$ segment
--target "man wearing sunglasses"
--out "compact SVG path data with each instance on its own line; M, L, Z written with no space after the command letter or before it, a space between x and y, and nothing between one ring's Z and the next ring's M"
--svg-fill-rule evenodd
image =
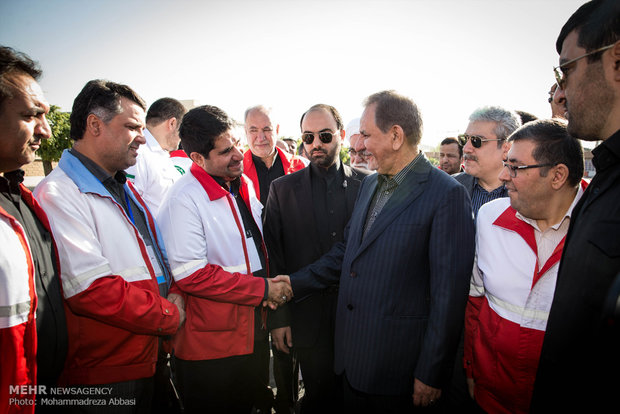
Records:
M483 204L494 199L507 196L506 190L498 176L502 168L502 162L509 148L507 141L508 136L521 125L520 118L515 112L496 106L488 106L477 109L469 116L469 123L465 133L458 136L464 152L464 164L465 172L455 176L456 180L465 186L471 198L474 216L476 216L479 209Z
M508 138L512 144L499 177L505 184L509 197L494 200L482 206L477 217L477 252L470 288L470 294L466 315L465 348L465 362L470 394L485 412L528 413L535 375L548 316L551 305L562 250L574 207L583 193L582 177L584 168L583 153L579 141L567 134L565 123L559 120L541 120L531 122L517 130Z
M609 290L620 271L620 75L620 3L616 0L586 2L571 16L563 27L556 42L556 48L559 54L559 66L554 69L558 86L555 99L565 99L568 117L568 133L583 140L603 142L592 151L596 174L574 210L560 265L555 292L547 324L534 390L532 412L606 412L618 410L620 383L620 319L604 312L607 300L617 305L619 297Z
M329 105L319 104L313 106L303 114L300 124L304 146L311 160L310 167L277 180L272 185L267 203L265 219L265 237L269 250L273 274L290 274L313 262L329 251L334 244L343 240L345 227L351 215L361 181L369 172L365 170L350 167L340 162L339 153L345 134L341 118L337 110ZM337 285L316 294L301 302L289 304L275 312L270 319L270 324L273 343L279 351L289 353L293 343L304 379L305 395L302 404L302 413L340 413L342 409L341 385L333 370L333 350L335 309L338 292Z

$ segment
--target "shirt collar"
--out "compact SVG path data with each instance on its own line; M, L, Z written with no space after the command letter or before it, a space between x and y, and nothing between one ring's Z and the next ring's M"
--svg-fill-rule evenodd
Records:
M327 178L329 177L333 177L341 171L341 162L339 158L337 158L334 164L330 166L327 170L312 163L310 164L313 174L315 174L319 177Z
M7 172L0 176L0 190L4 192L9 192L15 194L21 194L19 185L24 181L24 177L25 173L23 169L19 169L9 172Z
M594 157L592 161L597 171L597 173L615 164L618 164L620 160L620 129L618 131L591 151Z
M156 152L160 152L168 154L168 152L163 149L157 140L148 129L149 128L145 128L144 131L144 135L146 142L144 145L146 145L151 151ZM140 152L139 149L138 152Z
M102 184L110 179L113 179L120 184L124 185L126 181L126 176L124 171L117 171L114 176L110 175L102 168L88 157L82 154L73 148L68 151L77 158Z
M236 178L235 180L229 182L230 184L230 189L229 187L226 180L221 177L214 176L209 174L214 181L219 185L226 190L230 192L234 195L239 193L239 189L241 184L241 182L240 178Z
M254 164L262 166L266 169L267 169L266 165L263 160L259 157L255 155L249 150L251 154L252 159ZM273 168L276 164L279 158L279 154L277 150L275 150L275 154L271 169L272 168Z
M424 158L422 151L419 151L418 155L408 164L396 174L394 176L390 177L386 175L379 174L378 177L379 184L388 183L391 187L391 185L396 186L400 185L404 180L406 176L414 167L420 159Z
M490 192L485 189L479 184L478 179L477 177L474 177L474 189L476 189L485 193L492 195L497 194L501 194L506 191L505 190L505 185L503 184L491 191Z

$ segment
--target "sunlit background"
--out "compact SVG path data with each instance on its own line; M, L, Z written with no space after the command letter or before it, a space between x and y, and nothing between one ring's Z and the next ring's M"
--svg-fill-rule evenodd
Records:
M577 0L400 0L370 1L366 0L168 1L107 0L103 1L39 0L0 0L0 43L21 50L40 62L45 74L40 81L49 102L69 111L75 96L89 79L104 78L131 85L148 103L165 96L219 106L241 122L246 107L261 103L275 108L283 136L299 136L299 116L314 103L334 104L346 122L361 115L363 98L382 89L395 89L414 99L422 111L425 125L424 146L436 146L442 138L465 130L468 115L478 106L496 104L533 113L539 117L550 117L547 92L554 81L552 67L558 64L554 43L564 22L585 1Z

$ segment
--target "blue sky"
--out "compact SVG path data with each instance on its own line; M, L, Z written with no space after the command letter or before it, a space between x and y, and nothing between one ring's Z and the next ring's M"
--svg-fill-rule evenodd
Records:
M552 68L558 61L554 42L564 22L585 1L563 0L370 0L161 1L117 0L95 1L57 0L0 0L0 43L25 52L40 63L45 73L40 82L49 102L69 111L75 96L89 79L104 78L130 85L150 103L164 95L219 106L240 121L247 106L262 103L275 109L284 135L299 135L298 118L308 107L319 102L335 105L346 122L361 114L363 98L384 89L395 89L413 98L422 111L426 128L422 144L435 146L442 138L465 130L468 116L478 106L493 104L531 112L542 118L551 115L546 93L553 82Z

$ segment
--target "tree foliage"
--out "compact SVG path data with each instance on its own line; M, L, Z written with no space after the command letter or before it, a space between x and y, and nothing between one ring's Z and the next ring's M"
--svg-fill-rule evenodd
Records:
M69 120L70 114L69 112L61 112L59 106L51 105L47 119L51 128L51 138L42 141L38 154L43 161L58 161L60 158L64 149L71 148L73 142L70 138L70 124Z
M59 160L64 149L72 148L73 141L70 137L70 112L61 112L59 106L51 105L47 118L51 128L51 137L46 140L42 140L38 153L42 160L44 165L45 175L49 174L51 170L51 162Z

